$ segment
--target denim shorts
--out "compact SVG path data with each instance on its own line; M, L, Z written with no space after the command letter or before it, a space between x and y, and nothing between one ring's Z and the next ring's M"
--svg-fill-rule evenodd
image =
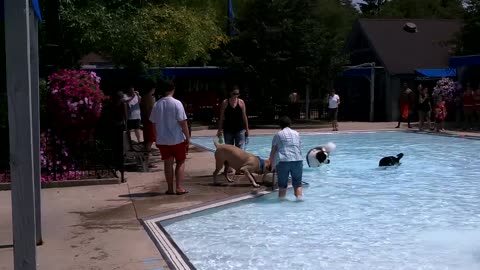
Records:
M302 186L303 163L303 161L290 161L288 162L280 162L276 165L276 169L278 178L278 184L279 188L287 188L288 184L289 175L291 175L292 179L292 185L295 189Z
M245 142L245 130L241 130L240 132L234 133L224 132L224 138L225 144L235 145L236 146L242 149L244 148Z

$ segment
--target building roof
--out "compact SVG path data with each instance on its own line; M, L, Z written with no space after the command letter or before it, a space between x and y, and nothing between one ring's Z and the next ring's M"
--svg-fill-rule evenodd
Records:
M354 29L360 29L363 33L374 51L378 59L390 74L410 74L414 73L416 69L427 68L447 68L449 63L449 58L452 53L452 43L461 29L462 23L458 20L418 19L359 19L356 23ZM405 27L407 23L412 23L416 26L417 32L411 31L406 31Z

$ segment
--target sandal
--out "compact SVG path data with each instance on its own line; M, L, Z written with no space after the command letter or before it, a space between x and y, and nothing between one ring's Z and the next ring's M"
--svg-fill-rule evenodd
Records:
M184 191L176 192L176 195L182 195L187 194L190 192L187 190L182 190Z
M167 191L166 190L165 195L176 195L176 193L172 191Z

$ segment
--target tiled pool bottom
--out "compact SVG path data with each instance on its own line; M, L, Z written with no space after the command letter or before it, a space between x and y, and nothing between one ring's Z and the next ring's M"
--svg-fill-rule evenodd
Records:
M332 164L318 169L305 169L305 180L311 184L305 192L305 202L297 203L292 201L280 202L272 195L195 215L187 219L173 220L163 223L165 229L185 253L197 269L436 269L480 269L480 200L478 182L480 174L479 157L480 141L427 135L400 133L311 135L303 137L304 153L310 148L333 140L337 145L337 150L332 157ZM266 157L270 147L271 136L251 138L247 151ZM384 155L394 155L400 152L406 154L399 168L377 169L378 161ZM210 146L211 137L194 141Z

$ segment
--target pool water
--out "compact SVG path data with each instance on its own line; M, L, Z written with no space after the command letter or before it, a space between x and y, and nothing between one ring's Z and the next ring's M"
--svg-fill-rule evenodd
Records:
M187 219L172 220L163 223L164 227L196 267L201 270L214 269L349 269L364 270L385 269L480 270L480 164L479 159L480 141L448 137L398 132L385 133L323 134L302 136L302 149L304 156L309 149L332 141L338 145L331 158L331 164L318 168L307 168L305 163L304 180L310 184L305 190L304 202L296 202L290 189L288 201L278 201L275 194L232 206L204 212ZM269 154L272 136L250 137L247 151L265 157ZM400 152L405 154L401 166L383 169L377 168L379 159L384 156L395 155ZM197 138L192 141L213 148L210 138Z

